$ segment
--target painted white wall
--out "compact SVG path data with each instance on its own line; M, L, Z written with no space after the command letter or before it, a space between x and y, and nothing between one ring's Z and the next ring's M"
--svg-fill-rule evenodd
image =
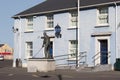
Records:
M86 51L87 53L87 64L92 65L93 65L93 61L92 57L96 54L95 47L96 49L95 42L95 37L91 37L92 34L97 32L110 32L112 33L110 37L110 48L111 56L110 63L113 64L114 64L116 56L115 51L115 8L111 6L109 9L109 26L107 27L102 27L96 28L97 24L97 9L92 9L84 10L80 11L80 46L80 51L78 52L82 52ZM76 38L76 30L74 29L70 29L70 14L67 12L63 13L60 13L54 14L54 27L58 24L61 28L61 30L62 38L54 38L53 41L53 49L54 47L53 55L56 56L61 55L68 54L68 50L69 46L68 47L69 41L70 40L75 40ZM43 40L41 38L43 35L43 31L45 30L46 22L46 17L44 16L38 16L34 17L34 32L32 33L25 33L26 20L25 18L21 18L21 25L22 29L21 36L21 56L23 57L21 57L24 64L26 63L25 50L25 42L28 41L33 41L33 53L34 55L38 52L42 45ZM19 36L16 32L14 35L14 59L18 57L19 50L18 49L18 44ZM119 35L120 31L120 27L118 30L117 47L118 45L118 53L120 53L120 39ZM54 28L53 30L46 30L47 34L50 36L54 36L55 30L54 32ZM15 19L14 27L18 27L20 26L19 21L19 19ZM43 48L37 56L39 57L43 57L44 56L43 52ZM120 22L120 15L118 14L118 25ZM119 14L120 10L120 7L118 7L118 12ZM58 63L62 63L65 61L61 61ZM119 56L120 58L120 55Z

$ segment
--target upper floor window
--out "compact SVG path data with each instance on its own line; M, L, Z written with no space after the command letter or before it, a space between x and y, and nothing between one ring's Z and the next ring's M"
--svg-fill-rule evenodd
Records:
M47 15L47 29L50 29L54 27L53 22L54 24L54 20L53 15Z
M102 8L98 8L98 25L108 25L108 7L100 7Z
M78 15L77 11L72 11L71 13L70 11L71 17L70 21L71 19L71 27L76 27L77 25L77 21L78 23L77 19Z
M27 21L26 31L33 31L33 17L29 17L28 16Z
M33 54L33 43L31 42L26 42L26 57L28 58L32 58Z
M69 54L69 59L73 59L71 60L76 59L76 49L77 41L75 40L70 40L69 43L69 52L70 56Z

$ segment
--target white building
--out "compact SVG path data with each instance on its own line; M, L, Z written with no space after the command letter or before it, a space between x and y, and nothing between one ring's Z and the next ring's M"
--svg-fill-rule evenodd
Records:
M43 32L45 31L51 38L51 42L53 50L53 56L66 55L68 56L66 56L61 57L66 59L62 60L57 60L56 57L54 59L56 60L56 64L73 65L75 65L70 63L76 63L80 65L85 64L89 66L107 65L111 65L113 66L116 60L120 58L120 38L118 35L120 32L120 27L119 29L120 23L120 15L118 14L120 11L120 0L80 0L80 6L79 12L78 12L77 8L78 9L77 3L79 0L46 0L46 1L37 5L18 14L14 16L13 17L15 21L14 26L15 33L14 34L14 67L16 58L18 58L22 60L22 65L23 67L27 67L27 62L28 58L36 57L39 58L44 57L44 51L45 50L41 49L43 40L41 37L43 37ZM55 35L55 26L56 26L59 25L61 29L61 38L57 38ZM79 57L77 57L75 53L78 53ZM77 26L78 22L77 20L79 20L79 26ZM79 59L77 63L76 58L76 57ZM79 13L79 17L78 18L78 13Z

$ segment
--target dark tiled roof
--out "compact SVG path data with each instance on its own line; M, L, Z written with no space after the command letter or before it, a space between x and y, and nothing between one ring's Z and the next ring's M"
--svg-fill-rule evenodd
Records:
M28 16L33 15L42 14L50 12L54 12L61 11L69 9L75 9L77 5L77 0L46 0L46 1L41 3L37 5L22 12L12 17L14 18L20 16ZM104 4L111 4L112 3L113 4L115 2L119 2L120 0L80 0L80 7L83 8L87 7L96 6Z
M4 46L4 44L0 44L0 47Z

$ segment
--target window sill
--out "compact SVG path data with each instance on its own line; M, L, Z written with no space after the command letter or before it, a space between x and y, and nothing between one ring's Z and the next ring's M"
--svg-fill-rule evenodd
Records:
M66 29L70 30L77 29L77 27L69 27Z
M44 30L49 31L53 31L55 29L53 28L47 28Z
M76 61L76 58L70 58L72 59L68 59L68 61Z
M26 31L23 33L33 33L35 31Z
M101 25L96 25L95 28L100 28L105 27L109 27L109 24L103 24Z

